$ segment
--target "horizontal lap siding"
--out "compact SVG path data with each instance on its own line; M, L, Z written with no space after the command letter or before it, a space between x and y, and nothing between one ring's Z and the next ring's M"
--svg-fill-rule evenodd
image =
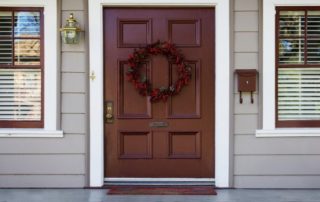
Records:
M33 175L37 175L39 174L44 175L48 175L57 174L64 175L85 174L85 164L84 166L85 155L83 154L37 154L39 155L31 154L22 155L20 154L16 154L14 155L0 155L0 173L3 175L8 174L12 175L17 174L22 174L26 175L28 174Z
M310 137L302 138L298 137L282 138L257 138L253 135L236 135L234 141L238 143L235 145L235 154L238 155L320 155L320 141L318 137Z
M61 45L61 69L61 78L60 76L61 86L61 127L64 132L64 138L0 138L0 187L81 187L88 186L87 177L87 150L88 136L87 132L88 126L88 113L87 102L88 94L87 89L88 81L87 77L88 61L85 35L82 33L80 45ZM61 18L61 26L65 26L65 21L70 13L74 13L75 18L79 21L81 28L86 28L87 12L87 0L61 0L61 12L57 11Z
M85 149L86 136L83 134L65 134L63 138L5 138L0 138L0 155L7 154L85 154L86 150Z
M234 182L237 187L246 188L319 188L320 186L320 176L311 176L305 175L299 176L293 175L295 176L269 176L271 175L265 176L254 176L250 175L252 176L235 176L234 178ZM318 200L317 198L315 201Z
M85 184L85 180L84 179L83 174L79 175L54 175L50 174L52 175L0 175L0 187L7 188L13 188L11 187L20 188L26 188L24 187L33 188L40 188L38 187L47 188L55 187L68 188L76 188L80 186L81 185Z
M79 187L88 186L87 177L87 163L88 125L88 97L89 95L87 90L88 80L87 74L88 70L88 61L86 39L87 29L85 32L81 32L80 43L75 45L70 45L62 44L61 49L61 124L62 128L67 135L72 136L76 135L77 136L82 135L84 139L83 146L84 153L81 153L70 155L66 152L63 157L70 160L70 165L68 164L64 165L65 169L64 173L57 173L67 175L67 179L60 178L68 184L69 177L74 180L74 186ZM79 23L82 29L86 29L87 15L87 0L62 0L61 23L63 26L70 13L74 13L75 17Z
M261 175L265 176L269 175L274 176L274 175L278 176L299 175L320 175L320 155L254 155L250 156L244 155L246 156L235 156L235 164L237 165L235 169L235 175L253 175L257 176Z
M259 91L254 93L254 104L250 104L250 94L244 92L243 96L244 104L239 104L239 94L237 91L237 86L235 81L234 92L234 186L238 188L320 188L320 138L316 137L289 137L267 138L256 138L255 133L256 129L261 128L261 121L262 114L260 109L263 105L259 100ZM259 57L262 53L261 39L262 35L261 24L263 20L258 18L262 11L262 0L233 0L234 6L233 14L234 20L234 69L257 69L260 73L259 82L262 78L261 71L262 73L261 61Z
M259 69L259 22L258 18L259 14L258 0L232 0L234 8L232 9L233 15L233 70L240 69ZM237 136L247 134L254 135L255 131L258 127L259 121L259 90L253 93L254 103L251 103L250 93L246 92L242 92L243 103L240 105L240 93L238 92L237 77L235 74L233 93L234 97L234 113L233 117L234 129L234 152L239 147L239 144L246 144L246 142L239 142ZM236 175L234 175L233 183L235 187L242 187L241 181L237 180ZM239 159L234 155L234 173L239 167ZM242 163L241 158L240 161Z

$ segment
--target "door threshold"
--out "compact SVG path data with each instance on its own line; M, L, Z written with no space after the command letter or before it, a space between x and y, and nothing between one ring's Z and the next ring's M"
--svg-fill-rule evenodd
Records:
M155 186L184 186L214 186L215 184L215 179L213 178L104 178L104 184L107 185L124 185L122 186L131 185L139 185L144 186L142 185Z

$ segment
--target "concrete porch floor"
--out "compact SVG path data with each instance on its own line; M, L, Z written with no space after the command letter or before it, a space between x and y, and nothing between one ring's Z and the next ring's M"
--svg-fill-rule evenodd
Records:
M107 190L101 189L0 189L0 202L320 202L320 190L315 189L311 190L307 189L303 190L297 189L284 189L286 190L278 189L217 189L218 195L216 196L149 196L123 196L107 195Z

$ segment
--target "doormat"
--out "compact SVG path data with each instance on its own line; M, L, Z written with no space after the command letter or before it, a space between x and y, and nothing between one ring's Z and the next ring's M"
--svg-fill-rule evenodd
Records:
M107 188L110 189L107 193L109 195L217 195L217 194L213 186L164 186L166 187L160 186L162 187L156 186L157 187L151 186L146 187L144 186L112 186Z

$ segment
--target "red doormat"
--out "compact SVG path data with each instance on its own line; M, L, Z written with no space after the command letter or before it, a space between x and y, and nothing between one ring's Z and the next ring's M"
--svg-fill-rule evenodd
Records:
M157 187L149 186L148 187L142 186L113 186L107 188L110 189L107 194L112 195L217 195L217 194L213 186L171 186L162 187L156 186Z

